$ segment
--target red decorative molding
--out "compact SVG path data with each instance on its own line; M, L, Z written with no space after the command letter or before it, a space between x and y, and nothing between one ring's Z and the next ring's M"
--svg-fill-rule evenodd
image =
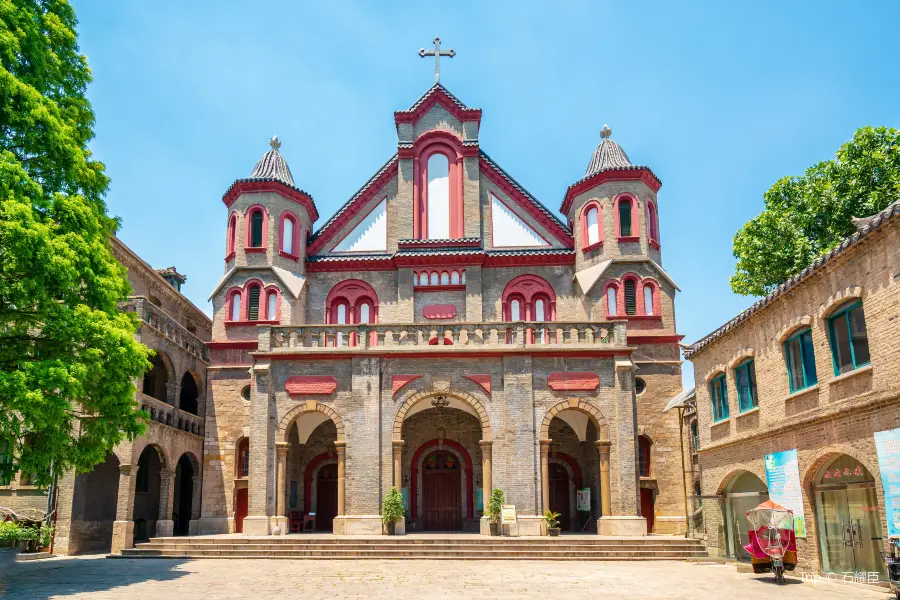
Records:
M547 381L550 388L556 391L594 391L599 385L599 374L592 372L554 372L548 376Z
M366 356L403 356L411 360L420 359L430 361L438 359L458 359L463 356L468 359L493 358L504 356L520 356L524 354L535 354L545 358L601 358L632 357L633 348L625 348L605 350L591 350L569 351L544 350L540 345L529 346L523 348L507 349L507 346L500 346L496 351L479 351L469 352L462 349L456 352L424 351L422 346L412 346L410 350L394 349L389 353L380 352L378 348L371 348L365 352ZM268 353L264 352L252 352L251 356L264 358L274 361L323 360L346 360L348 356L358 355L361 350L357 347L349 347L342 351L317 352L313 351ZM432 342L428 345L439 345Z
M441 254L418 254L402 256L398 256L393 259L393 263L395 267L440 266L449 267L472 265L481 265L485 260L486 254L481 250L471 250L471 254L457 255L449 256Z
M417 379L422 377L422 375L392 375L392 395L395 394L402 388L409 383Z
M402 239L397 241L398 250L409 249L442 248L481 248L481 238L461 238L459 239L436 240L420 239Z
M655 344L678 343L684 338L684 334L659 334L655 333L645 334L639 332L629 332L627 335L627 342L629 345L648 344Z
M568 215L572 203L577 196L600 184L611 181L640 181L644 183L655 192L659 190L662 184L649 169L637 167L633 169L603 171L572 185L568 188L560 210L563 215Z
M466 291L466 284L448 284L446 285L414 285L414 290L418 292L460 291Z
M447 95L441 87L435 86L419 104L414 110L408 111L395 111L395 124L398 125L402 123L414 123L427 113L435 104L439 104L458 120L464 122L469 122L474 121L480 124L482 113L481 109L472 109L459 106L456 102Z
M333 393L337 387L337 381L335 377L331 376L294 376L287 379L285 386L286 391L291 395L327 395Z
M567 247L573 246L574 241L571 235L555 220L535 205L533 201L511 184L507 178L497 171L491 163L481 157L479 162L480 172L487 177L524 211L525 211L560 242Z
M315 222L319 216L312 197L304 192L288 186L278 181L237 181L232 185L223 197L224 204L229 207L241 194L248 193L256 193L269 192L276 193L293 201L304 207L307 211L311 222Z
M491 376L486 374L482 375L464 375L465 378L470 380L477 384L484 389L488 396L492 396L491 380Z
M423 314L424 318L432 320L449 319L455 318L457 314L456 306L452 304L441 304L439 305L426 305L423 309Z
M258 346L258 341L254 340L252 341L214 341L206 342L207 347L210 349L222 350L229 349L245 349L256 350Z
M574 264L575 258L574 252L570 253L536 254L506 254L502 255L488 254L483 264L484 268L492 268L514 266L569 266Z

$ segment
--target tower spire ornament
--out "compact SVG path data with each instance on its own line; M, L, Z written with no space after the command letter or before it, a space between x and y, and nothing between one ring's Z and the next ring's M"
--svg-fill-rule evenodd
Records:
M451 49L445 51L440 48L441 41L439 37L435 37L433 41L434 43L434 50L430 50L426 51L424 48L420 48L418 52L419 56L423 58L434 56L435 62L434 72L435 74L435 83L439 83L440 73L440 57L445 56L452 59L456 54L455 50L451 48Z
M611 128L606 124L605 123L603 127L600 131L600 134L601 138L605 139L610 137L612 132Z
M281 143L278 138L277 135L274 135L269 142L270 147L275 150L279 149L281 145Z

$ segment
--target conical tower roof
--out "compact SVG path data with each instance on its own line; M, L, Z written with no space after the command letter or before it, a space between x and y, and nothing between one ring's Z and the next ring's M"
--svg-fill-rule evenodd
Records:
M585 178L602 171L614 169L628 168L634 166L625 152L615 141L611 139L611 129L608 125L604 125L600 132L602 141L594 152L591 160L586 171Z
M254 168L250 176L251 179L274 179L295 188L294 181L290 170L285 160L279 151L281 144L276 135L269 142L271 149L262 156Z

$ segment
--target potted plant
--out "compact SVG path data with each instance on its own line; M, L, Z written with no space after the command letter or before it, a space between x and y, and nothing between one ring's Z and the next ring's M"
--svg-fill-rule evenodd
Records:
M404 518L405 513L403 505L402 496L396 487L392 487L384 499L382 510L382 519L387 531L387 535L394 535L397 522Z
M490 533L491 536L498 536L500 533L500 528L501 508L505 501L504 492L499 489L494 489L490 500L486 508L485 513L489 521Z
M43 522L40 527L39 532L39 538L38 543L40 552L49 552L55 528L53 524L48 522Z
M559 536L560 532L558 517L560 516L560 513L553 512L549 509L544 512L543 517L544 520L547 525L548 535L552 537Z

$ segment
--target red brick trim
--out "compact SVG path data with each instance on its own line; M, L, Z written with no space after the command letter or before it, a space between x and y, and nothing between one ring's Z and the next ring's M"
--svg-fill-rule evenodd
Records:
M481 240L477 238L472 239L466 238L460 239L435 240L423 239L406 239L398 240L398 250L411 249L438 248L475 248L477 249L481 247Z
M426 305L423 309L423 317L430 320L442 320L455 318L457 314L456 306L452 304L440 304L438 305Z
M269 192L276 193L297 203L304 207L307 211L311 222L315 222L319 216L316 208L312 199L308 194L292 188L278 181L240 181L235 183L223 197L223 203L229 207L241 194Z
M491 376L486 374L484 375L464 375L463 377L470 380L478 385L489 395L487 396L492 397Z
M329 395L335 391L337 387L337 381L335 377L331 376L293 376L288 378L285 384L285 389L290 396L299 395Z
M547 379L548 386L555 391L594 391L599 385L599 374L592 372L554 372L549 375Z
M256 350L258 346L258 342L254 340L252 341L214 341L206 342L206 346L210 349L220 350L231 349L245 349Z
M637 167L633 169L601 171L593 176L572 185L568 188L560 210L563 215L567 216L575 197L603 183L613 181L640 181L644 183L655 192L659 190L662 184L648 168Z
M424 375L392 375L392 395L396 394L396 393L406 385L417 379L421 378Z

